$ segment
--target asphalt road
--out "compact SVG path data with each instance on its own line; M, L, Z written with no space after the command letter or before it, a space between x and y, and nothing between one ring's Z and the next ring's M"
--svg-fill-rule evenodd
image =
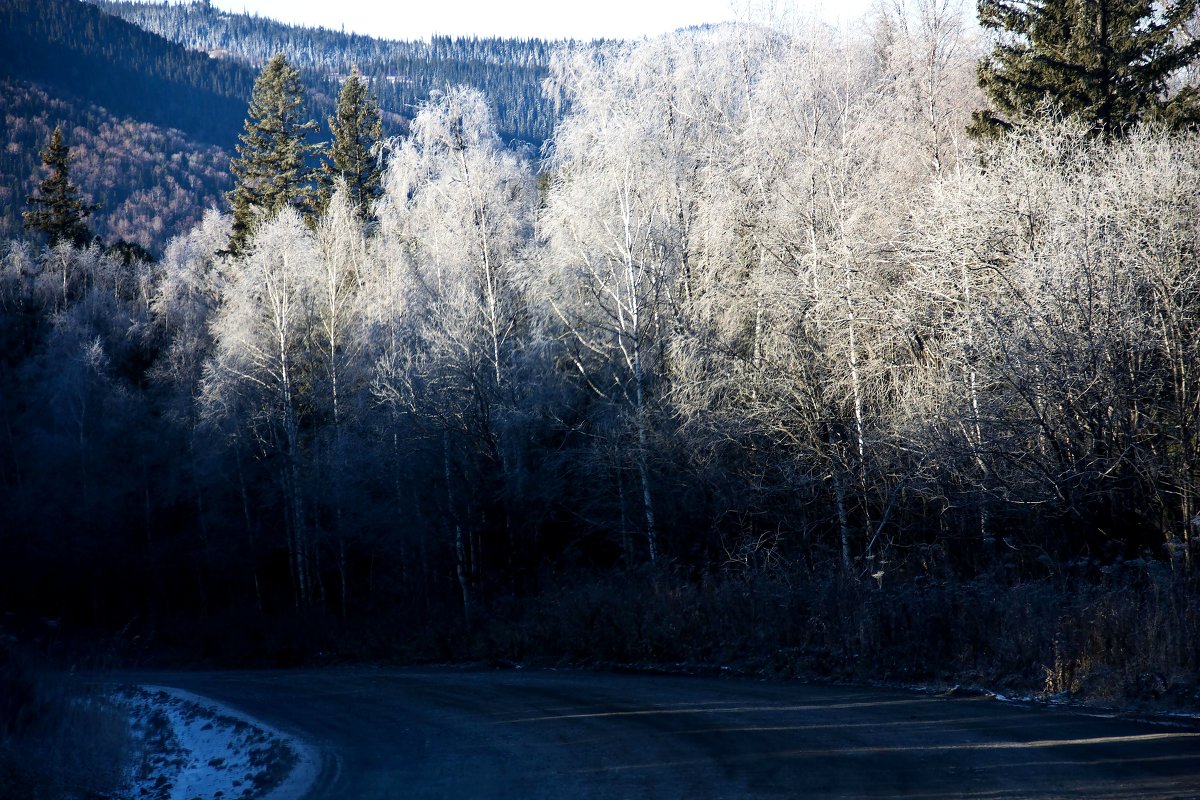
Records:
M181 688L218 700L310 742L322 751L322 771L308 799L507 798L881 798L1200 798L1200 726L1159 725L1035 708L983 698L949 698L870 688L823 687L733 679L556 671L492 671L347 669L318 671L163 673L135 676L135 680Z

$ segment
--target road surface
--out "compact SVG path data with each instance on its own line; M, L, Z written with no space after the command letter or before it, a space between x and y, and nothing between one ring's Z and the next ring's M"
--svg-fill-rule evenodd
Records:
M306 740L322 750L322 771L306 800L360 800L416 798L598 798L946 798L1200 798L1200 726L1156 725L1025 706L982 697L939 697L894 690L813 686L721 678L528 670L362 669L142 674L131 680L176 687L210 697Z

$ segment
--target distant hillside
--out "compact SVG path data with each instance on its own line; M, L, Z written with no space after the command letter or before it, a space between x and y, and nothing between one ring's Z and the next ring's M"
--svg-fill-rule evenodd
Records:
M338 79L355 66L368 78L384 110L411 118L413 108L433 91L459 84L477 87L490 99L502 137L539 144L551 135L555 110L543 96L541 86L555 42L535 39L489 39L435 37L430 41L393 41L325 29L292 26L256 16L225 13L203 1L191 3L146 3L111 0L88 0L104 11L186 47L258 66L280 51L309 74L306 79L316 94L335 97Z
M170 236L194 226L209 205L223 206L222 193L230 187L229 152L212 145L198 144L178 130L115 115L96 105L51 94L45 87L22 81L0 78L0 143L0 240L22 236L21 213L25 208L25 200L43 177L39 155L55 125L61 124L73 157L71 176L87 198L103 206L89 221L91 229L107 243L123 238L157 252Z
M197 140L230 148L239 133L256 72L251 66L234 61L212 59L204 53L195 52L77 0L0 0L0 77L29 81L46 87L51 93L100 105L117 116L177 129Z
M39 154L54 127L61 124L73 155L72 178L88 199L102 206L88 224L106 243L122 238L158 251L170 236L192 226L210 205L223 203L222 193L230 187L229 156L242 125L256 70L245 63L214 59L156 35L77 0L0 0L0 177L0 237L22 237L21 211L42 176Z

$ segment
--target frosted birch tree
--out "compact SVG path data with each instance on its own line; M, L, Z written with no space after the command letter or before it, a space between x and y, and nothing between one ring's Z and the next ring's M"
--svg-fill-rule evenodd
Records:
M203 362L211 353L212 343L210 324L230 279L229 262L219 255L230 237L231 220L210 208L196 228L170 240L160 264L163 272L151 305L156 325L167 342L154 371L159 380L177 385L190 403L200 382Z
M971 113L983 100L975 75L975 65L983 54L980 41L968 31L963 0L878 0L872 19L874 46L889 100L880 110L886 114L895 114L902 123L911 143L910 158L915 157L924 168L937 173L952 168L960 158L971 155L965 129L971 118Z
M295 212L286 209L264 225L251 241L251 251L240 263L213 324L215 354L206 366L201 399L209 416L232 418L254 436L264 455L272 457L283 500L282 526L286 533L296 605L308 606L319 597L305 486L305 443L302 439L303 419L311 405L312 355L305 344L316 323L315 292L323 266L311 233Z
M761 312L756 314L758 365L746 383L754 389L746 408L807 466L808 480L821 479L830 487L842 561L847 569L858 557L874 555L889 517L890 498L896 479L877 466L889 464L893 453L883 440L900 349L899 330L890 298L898 284L888 255L907 190L895 157L903 130L884 123L876 111L886 98L864 45L820 30L797 31L779 57L767 65L750 96L751 110L741 131L746 187L755 193L755 247L761 252Z
M522 249L530 233L535 192L529 168L501 144L483 96L473 89L456 88L434 98L414 119L409 138L395 145L379 207L381 251L390 253L406 270L396 288L403 293L408 335L402 337L406 354L388 345L381 357L375 392L389 404L415 415L440 442L446 509L453 528L455 557L465 616L470 619L473 586L481 570L482 520L470 500L489 494L483 486L460 483L475 480L497 487L502 528L510 526L503 493L510 474L509 453L518 443L506 441L515 396L525 391L515 380L528 315L518 280Z
M666 114L653 82L662 69L661 52L650 45L585 49L563 52L553 66L552 82L573 110L557 129L553 153L547 167L553 176L539 222L549 249L543 254L544 280L554 294L547 298L567 335L567 356L589 389L608 403L635 435L630 456L636 470L641 519L649 561L656 564L659 556L658 529L650 471L652 414L664 366L660 355L670 331L670 298L680 276L678 210L672 208L666 191L680 163L662 158L661 144L670 141L671 114Z
M348 412L353 406L353 398L362 384L362 338L359 334L362 280L367 264L367 246L363 231L362 210L356 203L360 199L348 192L344 181L336 179L333 194L317 226L315 236L318 259L314 285L306 288L312 292L314 321L310 341L316 355L317 369L313 405L323 420L327 443L324 465L328 471L327 489L330 496L332 526L336 550L341 606L344 614L349 601L346 552L345 489L350 467L347 449Z

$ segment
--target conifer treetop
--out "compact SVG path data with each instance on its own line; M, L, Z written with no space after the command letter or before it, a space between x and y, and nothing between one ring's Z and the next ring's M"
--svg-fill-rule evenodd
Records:
M39 195L27 197L26 203L31 208L23 214L25 229L40 231L46 235L52 245L65 241L77 245L85 244L92 239L92 234L82 220L100 207L81 200L79 189L69 179L69 166L72 159L69 148L64 142L61 126L56 126L46 147L41 153L42 165L51 169L51 174L39 184Z
M237 154L230 165L236 186L228 195L234 219L230 250L236 252L243 249L262 220L277 214L288 206L305 216L312 215L315 198L308 158L316 149L306 141L309 133L317 129L315 121L305 119L305 97L298 70L278 53L264 67L255 83Z
M327 205L337 179L344 180L350 203L361 221L371 217L371 206L381 193L382 170L377 150L383 135L380 107L356 67L344 82L339 97L336 112L328 121L332 137L322 165L321 174L322 208Z
M1200 0L977 0L980 25L998 35L997 47L978 66L978 81L991 101L992 109L977 111L969 130L976 137L993 137L1048 108L1084 122L1097 134L1119 137L1141 122L1153 122L1173 128L1190 128L1200 124L1200 91L1195 87L1172 88L1172 78L1200 56L1200 42L1182 35L1184 28L1200 9Z

